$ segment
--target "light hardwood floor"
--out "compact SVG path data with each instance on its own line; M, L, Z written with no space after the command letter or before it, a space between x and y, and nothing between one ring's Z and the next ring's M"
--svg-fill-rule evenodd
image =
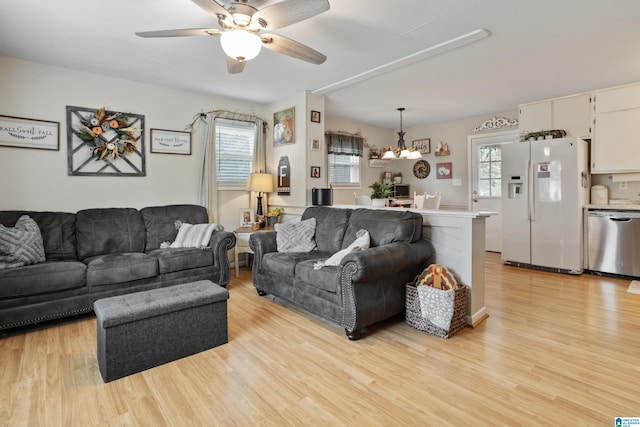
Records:
M97 367L95 345L95 318L91 316L10 334L0 339L0 424L13 426L162 425L282 426L286 425L415 426L537 426L576 425L612 426L616 416L640 416L640 295L626 293L629 281L586 275L576 277L501 265L499 255L487 254L486 301L490 317L476 328L466 328L447 341L412 329L400 319L384 322L359 341L349 342L342 330L256 295L247 268L229 284L229 344L104 385Z

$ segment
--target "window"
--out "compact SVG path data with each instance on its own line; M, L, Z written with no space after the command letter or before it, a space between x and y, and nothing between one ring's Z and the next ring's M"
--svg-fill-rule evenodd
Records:
M478 148L478 197L501 197L501 145L497 144L481 145Z
M360 165L361 157L353 155L337 154L328 154L329 172L329 181L332 185L341 186L360 186Z
M250 173L252 172L255 134L255 124L250 122L236 121L219 118L215 120L216 132L216 179L218 186L245 188Z

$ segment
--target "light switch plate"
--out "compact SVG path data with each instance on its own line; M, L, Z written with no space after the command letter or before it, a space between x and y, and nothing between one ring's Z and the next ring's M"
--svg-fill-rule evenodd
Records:
M461 186L462 184L461 179L457 178L459 179L452 179L452 186Z

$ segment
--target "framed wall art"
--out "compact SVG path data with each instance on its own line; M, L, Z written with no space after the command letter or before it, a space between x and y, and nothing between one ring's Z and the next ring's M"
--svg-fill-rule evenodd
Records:
M9 147L26 148L53 150L59 151L59 122L41 120L8 116L0 115L0 145Z
M310 118L311 122L318 123L322 122L321 121L321 112L313 110L312 109Z
M318 166L311 166L310 171L310 177L315 178L320 178L321 168Z
M436 178L439 179L451 179L452 177L452 164L451 162L447 162L445 163L437 163L436 166Z
M311 139L310 148L313 151L320 151L320 140L318 139Z
M413 140L412 143L412 147L417 150L422 154L426 154L431 152L430 147L430 138L424 138L426 139Z
M295 144L295 106L287 109L274 113L274 117L273 138L275 146L291 144Z
M162 129L151 129L150 131L150 152L153 153L173 154L190 155L191 153L191 132L166 130Z
M71 106L67 106L66 110L67 116L68 174L72 176L145 176L144 116L138 114L109 111L104 108L97 109Z

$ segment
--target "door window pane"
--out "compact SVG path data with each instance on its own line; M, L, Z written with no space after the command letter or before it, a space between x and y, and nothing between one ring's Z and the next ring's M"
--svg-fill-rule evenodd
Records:
M501 145L483 145L478 147L478 157L479 161L478 168L478 197L501 197Z

